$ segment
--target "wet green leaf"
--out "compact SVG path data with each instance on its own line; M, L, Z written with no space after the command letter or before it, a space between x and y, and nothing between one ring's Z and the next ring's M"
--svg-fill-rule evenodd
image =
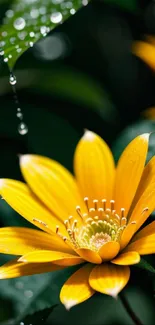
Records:
M5 17L3 21L3 25L0 30L0 54L4 56L4 62L8 62L9 67L12 68L18 59L24 51L33 46L36 41L47 35L47 33L57 26L59 24L65 21L68 17L72 15L83 5L81 0L70 0L72 1L64 0L16 0L6 13Z
M36 314L36 319L41 315L43 319L45 315L45 309L49 308L49 312L47 316L49 315L55 305L60 304L59 295L60 290L62 285L67 279L78 267L71 267L64 270L43 274L39 275L27 276L14 279L4 280L0 280L0 296L1 308L5 309L7 304L10 304L12 307L12 313L9 314L9 319L5 321L0 318L0 325L14 325L22 322L26 325L27 321L25 324L24 320L29 321L32 315L33 321L35 319L33 314L40 311L40 315ZM35 323L32 322L32 324L39 325ZM0 259L1 262L1 256Z

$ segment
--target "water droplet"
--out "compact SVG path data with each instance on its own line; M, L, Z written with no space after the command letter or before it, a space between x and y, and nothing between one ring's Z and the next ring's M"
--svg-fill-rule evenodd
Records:
M6 15L8 18L12 18L14 15L14 14L13 10L7 10Z
M39 10L40 14L42 15L46 14L46 7L41 7Z
M22 51L21 47L20 49L19 47L16 51L19 53Z
M18 37L20 40L24 40L27 35L27 32L25 31L20 32L18 33Z
M27 125L23 122L21 122L18 127L18 131L20 135L24 135L28 133L28 129Z
M24 325L24 322L20 322L20 325Z
M63 2L65 0L52 0L52 3L55 4L59 4Z
M20 119L22 120L23 119L23 115L22 112L17 112L16 116Z
M12 74L10 74L10 77L9 81L11 85L15 85L17 81L16 82L16 77Z
M8 63L8 58L7 57L5 58L4 59L5 64L7 61Z
M12 57L11 53L10 55L9 53L8 58L11 59Z
M31 38L35 37L35 33L34 32L31 32L29 33L30 37L33 37Z
M13 44L15 43L16 39L15 37L11 37L10 39L10 43Z
M34 43L33 42L29 42L30 47L33 47Z
M13 23L15 29L20 30L24 29L24 28L26 24L25 20L23 19L25 18L20 17L18 18L14 21L14 25Z
M38 18L39 14L39 10L37 9L35 9L33 8L30 13L30 14L33 19Z
M40 29L41 34L46 36L47 34L47 27L45 26L41 26Z
M8 33L5 31L3 31L2 34L3 37L6 37Z
M23 289L24 285L24 283L20 281L17 281L15 285L17 289Z
M33 296L33 291L31 290L26 290L24 293L25 297L30 298Z
M0 56L3 56L4 55L4 51L0 51Z
M85 7L88 3L88 0L82 0L83 7L84 5Z
M2 47L5 45L5 41L1 41L0 44L1 48Z
M50 18L51 22L56 23L60 23L62 20L62 14L59 12L55 12L51 14Z
M71 9L70 10L70 14L74 15L76 12L77 11L73 8Z

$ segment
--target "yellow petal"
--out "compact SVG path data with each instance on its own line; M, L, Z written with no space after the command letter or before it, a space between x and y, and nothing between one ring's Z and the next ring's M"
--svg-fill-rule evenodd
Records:
M94 133L90 131L86 131L84 135L79 142L76 149L75 153L74 162L74 166L75 172L79 186L81 190L83 197L87 197L91 200L96 199L101 200L99 199L104 199L111 200L112 198L113 185L114 181L115 170L113 157L111 151L107 145L99 136Z
M100 256L97 252L92 251L91 249L84 248L80 248L75 251L85 260L91 263L97 264L101 264L102 262L102 260Z
M155 70L155 45L147 43L148 42L138 41L140 42L135 42L132 49L132 52L141 59L151 68L154 70Z
M141 255L154 254L155 252L155 234L151 235L149 235L142 238L134 241L134 242L130 244L125 248L124 252L132 251L136 251Z
M120 209L123 208L125 209L125 215L127 215L131 204L134 197L141 178L145 163L147 153L148 149L149 134L142 134L131 141L122 154L119 160L116 172L116 182L114 194L115 204L115 208L118 214L120 214Z
M73 306L78 304L86 300L92 296L95 293L89 285L88 278L93 266L89 264L87 264L81 268L72 275L66 282L63 286L60 293L60 299L61 301L65 306L68 310Z
M131 251L132 252L128 252L120 254L120 255L113 260L112 259L111 263L119 265L131 265L136 264L140 262L140 256L137 252Z
M90 272L89 282L90 286L95 290L102 293L113 296L115 298L121 290L125 287L129 280L130 274L130 270L128 266L120 266L104 263L104 264L94 267L91 273Z
M1 179L0 182L0 193L6 202L16 211L22 216L29 221L45 231L51 233L51 231L55 232L56 230L56 226L59 225L61 226L61 231L65 234L66 234L66 230L64 224L60 223L54 215L48 211L31 191L26 184L23 183L19 181L8 179Z
M71 252L72 250L66 245L64 241L55 234L54 233L50 235L41 231L27 228L19 227L3 227L5 228L0 228L0 253L10 254L15 255L21 255L29 253L30 251L37 250L58 250L64 252Z
M146 226L140 231L132 238L132 242L134 241L150 235L155 235L155 221L153 221L153 222Z
M130 241L134 234L136 230L136 223L132 223L128 224L126 228L125 228L123 232L120 240L120 245L122 251L127 245Z
M61 252L56 251L42 250L37 250L39 251L31 252L19 258L19 262L39 263L51 262L57 265L68 266L70 266L80 264L84 262L84 260L78 256L73 255Z
M102 261L110 261L112 259L118 254L120 247L119 243L117 242L111 241L113 242L108 242L103 245L100 249L99 252L100 257L101 255Z
M18 277L31 275L35 274L39 274L43 273L50 272L58 270L65 268L51 263L28 263L18 262L18 259L14 259L16 260L13 260L0 267L0 279L5 279L14 278Z
M146 166L143 173L142 178L137 191L134 201L135 207L132 212L131 216L129 220L130 222L135 221L136 221L136 232L146 220L153 211L155 207L155 155L149 162Z
M77 185L72 175L62 166L55 162L47 158L37 156L33 155L25 155L20 157L20 165L22 173L26 181L32 190L39 198L57 217L61 221L67 219L71 215L75 216L81 223L81 219L76 212L76 206L79 204L85 213L85 206L83 201L79 194ZM49 160L47 164L47 159Z

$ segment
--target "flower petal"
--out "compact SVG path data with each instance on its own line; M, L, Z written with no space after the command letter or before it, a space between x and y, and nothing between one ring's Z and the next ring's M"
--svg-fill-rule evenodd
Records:
M50 272L58 270L65 268L51 263L28 263L18 262L18 258L14 260L10 261L0 267L0 279L5 279L14 278L18 277L31 275L35 274L39 274L43 273Z
M155 221L152 222L146 226L140 231L137 233L136 234L132 239L132 242L139 239L143 238L150 235L155 235Z
M108 242L103 245L100 249L99 252L100 257L101 255L102 261L108 261L112 259L118 254L120 247L119 243L114 241L110 242Z
M68 310L73 306L78 304L86 300L92 296L95 293L89 285L88 278L93 266L89 264L87 264L81 268L77 271L66 281L61 290L60 295L60 299L61 301L65 306Z
M120 214L121 207L125 209L125 215L127 215L131 204L134 197L141 178L145 163L147 152L148 150L149 134L146 133L139 136L132 140L126 148L122 154L119 160L116 172L116 183L114 192L115 208L118 214Z
M135 203L135 207L132 212L131 216L129 220L130 222L135 221L136 221L136 232L146 220L148 217L153 211L155 207L155 155L149 162L146 166L143 173L134 201Z
M101 264L102 262L102 260L100 256L97 252L92 251L91 249L84 248L80 248L75 251L85 260L91 263L97 264Z
M60 221L64 220L63 221L71 215L75 215L77 220L78 218L81 222L81 219L76 212L76 206L80 205L82 209L86 209L84 203L80 196L76 182L71 174L62 166L56 162L50 159L43 157L32 155L25 155L20 157L20 165L22 173L25 179L32 190L39 198L57 217Z
M112 154L109 148L105 142L96 134L90 131L86 131L84 135L79 142L76 149L75 153L74 162L74 166L75 172L79 186L81 190L83 197L87 197L92 200L97 198L98 200L106 198L108 200L112 199L112 195L114 179L115 171L114 162Z
M136 251L141 255L154 254L155 252L155 235L153 234L154 235L149 235L137 240L130 244L125 248L124 252L135 251Z
M120 254L120 255L113 260L112 259L111 263L119 265L131 265L136 264L140 262L140 256L137 252L133 251L129 252L128 252Z
M16 211L22 216L29 221L45 231L51 233L56 231L56 225L60 225L63 232L66 236L66 230L64 224L60 223L54 215L48 211L31 191L26 184L23 183L19 181L8 179L0 179L0 193L6 202Z
M130 270L128 266L120 266L104 263L104 264L94 267L91 273L90 272L89 282L90 286L95 290L102 293L113 296L115 298L121 290L125 287L129 280L130 276Z
M138 41L140 42L135 42L132 49L132 52L141 59L149 66L154 70L155 70L155 46L152 44L146 43L148 42Z
M27 228L19 227L3 227L5 228L0 228L0 253L10 254L15 255L21 255L29 253L30 251L37 250L58 250L64 252L72 252L71 248L66 245L64 241L55 234L54 233L50 235L41 231Z
M136 223L132 223L128 224L126 228L124 230L121 236L120 245L122 251L127 245L130 241L136 230Z
M18 262L40 263L51 262L57 265L68 266L70 266L80 264L84 262L84 260L78 256L73 255L61 252L55 251L43 250L39 250L37 251L31 252L19 258Z

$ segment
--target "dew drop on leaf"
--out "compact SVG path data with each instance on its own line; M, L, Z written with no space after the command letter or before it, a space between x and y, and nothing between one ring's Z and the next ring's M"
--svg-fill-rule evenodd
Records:
M24 29L24 28L26 24L25 20L23 19L25 18L20 17L18 18L14 21L14 25L13 23L15 29L17 30L21 30Z
M51 22L56 23L60 23L62 20L62 14L59 12L55 12L51 14L50 18Z

